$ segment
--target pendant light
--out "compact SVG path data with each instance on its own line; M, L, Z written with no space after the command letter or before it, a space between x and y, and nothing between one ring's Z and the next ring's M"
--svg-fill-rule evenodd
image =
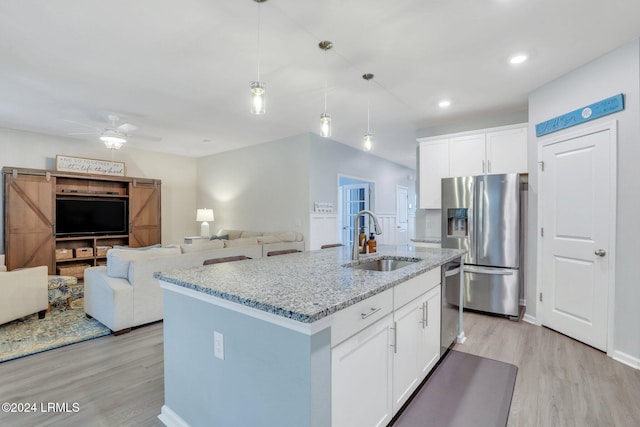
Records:
M363 150L367 152L371 151L373 146L373 135L370 131L370 101L367 104L367 131L364 136L363 143ZM374 75L370 73L368 73L361 76L367 81L373 79Z
M268 0L252 0L258 3L258 34L257 51L258 73L258 80L250 82L251 94L251 114L261 115L266 113L265 100L265 83L260 81L260 46L261 26L260 3L266 2Z
M324 112L320 115L320 136L327 138L331 136L331 116L327 114L327 81L328 69L327 65L326 52L333 47L333 43L329 41L323 41L319 43L319 47L324 50L325 74L324 108Z

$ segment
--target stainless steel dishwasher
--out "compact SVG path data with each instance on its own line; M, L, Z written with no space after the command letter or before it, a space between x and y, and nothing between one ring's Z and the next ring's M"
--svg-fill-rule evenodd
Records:
M448 301L458 301L460 281L460 261L454 261L444 264L441 268L441 328L441 349L440 356L442 357L455 343L458 334L459 314L458 306L448 303Z

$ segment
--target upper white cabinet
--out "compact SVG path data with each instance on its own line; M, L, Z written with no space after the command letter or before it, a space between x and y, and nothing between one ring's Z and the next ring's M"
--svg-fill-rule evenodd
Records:
M467 176L484 174L486 169L486 163L485 134L472 135L450 138L450 166L451 176Z
M450 176L449 165L449 139L441 140L420 143L419 154L419 207L423 209L439 209L441 205L441 179Z
M526 128L518 128L501 131L491 132L486 134L486 145L488 165L487 173L495 174L502 173L510 173L514 172L523 173L527 173L527 132Z
M419 176L420 195L419 208L424 209L441 209L441 179L445 177L467 176L487 174L512 173L512 172L527 173L527 124L521 124L441 136L432 138L424 138L417 140L420 142L418 172Z

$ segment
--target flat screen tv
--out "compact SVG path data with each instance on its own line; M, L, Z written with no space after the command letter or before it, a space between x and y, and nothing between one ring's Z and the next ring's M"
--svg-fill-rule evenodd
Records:
M128 211L126 199L97 198L56 198L56 236L86 235L127 234L128 230Z

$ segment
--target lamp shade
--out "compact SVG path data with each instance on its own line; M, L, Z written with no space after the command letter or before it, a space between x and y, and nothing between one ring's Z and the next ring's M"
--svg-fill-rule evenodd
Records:
M214 221L214 214L212 209L197 209L196 221Z

